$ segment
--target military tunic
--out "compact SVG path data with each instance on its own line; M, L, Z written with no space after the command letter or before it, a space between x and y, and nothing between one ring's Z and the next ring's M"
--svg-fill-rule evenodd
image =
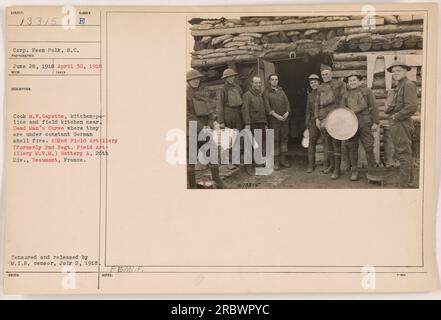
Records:
M215 115L208 107L208 99L203 93L200 88L193 88L188 85L187 88L186 104L187 108L187 137L189 134L188 130L190 121L197 121L197 132L200 132L204 126L209 126L211 120L215 120Z
M265 106L264 99L262 93L251 89L244 94L243 98L242 113L244 124L254 126L252 125L262 124L267 125L267 119Z
M392 139L394 144L395 156L400 162L400 183L402 186L406 186L412 178L412 137L415 129L411 116L415 114L418 102L416 85L406 77L399 81L395 89L391 90L389 97L388 95L386 112L390 117L390 130Z
M343 97L346 91L346 86L344 82L340 80L335 79L331 79L330 81L321 83L319 87L317 88L318 92L318 98L315 104L314 115L314 119L324 120L329 113L330 112L335 109L344 106ZM341 156L341 141L336 139L332 138L326 130L322 130L325 146L324 146L327 151L329 158L332 154L335 156Z
M373 123L379 124L378 108L377 108L375 96L371 89L358 87L353 89L349 88L344 96L344 105L350 109L356 114L358 121L358 129L355 135L345 142L345 147L349 153L349 157L352 168L356 170L358 159L358 143L360 138L365 150L369 169L375 168L376 164L374 152L374 138L372 132L372 127Z
M190 149L189 151L190 143L190 132L189 127L190 121L195 121L197 124L197 134L198 136L201 130L205 127L212 127L213 122L216 118L215 113L208 108L209 102L207 97L200 88L193 88L188 85L187 88L186 106L187 116L187 163L189 163L190 157ZM197 141L197 152L200 147L206 143L206 141L199 141L197 136L196 137L192 137ZM209 139L207 137L207 142ZM196 159L192 159L193 161Z
M314 118L324 120L330 111L343 106L343 97L346 90L346 86L344 82L336 79L329 80L331 81L321 83L317 89L318 93L318 98L315 105L314 114Z
M243 119L245 125L249 125L251 130L254 135L256 130L261 130L262 134L262 141L255 141L259 144L257 148L261 150L260 155L264 155L265 151L266 139L266 134L267 118L264 100L262 92L253 90L255 89L251 89L245 93L243 97L242 113Z
M320 132L316 125L315 121L314 112L315 104L317 103L318 95L318 89L314 89L308 94L307 99L305 118L305 127L308 128L309 132L309 144L311 147L311 143L316 143L320 135Z
M266 111L269 119L268 123L268 127L274 130L274 155L278 156L282 153L286 153L288 150L288 145L289 127L288 120L281 121L269 114L272 112L276 112L279 116L283 116L287 112L291 112L289 101L285 93L281 87L275 88L267 88L263 93Z
M217 120L220 124L224 123L226 127L239 130L243 129L242 108L243 101L242 98L243 92L239 85L235 84L231 84L226 82L223 87L219 92L217 108Z

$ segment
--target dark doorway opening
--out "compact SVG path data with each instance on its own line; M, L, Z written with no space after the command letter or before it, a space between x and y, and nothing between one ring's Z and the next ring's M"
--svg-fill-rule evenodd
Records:
M310 89L308 81L308 76L313 73L320 75L320 65L323 63L324 59L322 55L312 57L306 56L304 58L274 61L276 73L279 75L279 84L284 90L290 102L291 108L291 114L289 126L289 154L306 154L307 150L301 146L301 142L305 128L305 113L306 109L307 95Z

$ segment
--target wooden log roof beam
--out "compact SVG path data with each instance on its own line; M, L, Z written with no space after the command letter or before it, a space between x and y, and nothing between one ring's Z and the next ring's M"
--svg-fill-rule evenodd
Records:
M371 33L380 34L401 33L414 32L418 32L423 31L423 24L418 24L396 25L379 25L377 24L375 29L371 31ZM349 35L367 32L361 27L359 26L357 27L346 27L344 30L344 34Z
M313 29L336 28L341 28L358 27L362 25L362 20L348 20L346 21L329 21L310 23L287 24L283 24L262 26L249 26L229 28L218 29L200 30L193 30L191 33L192 36L218 36L228 34L251 33L264 33L278 31L305 30ZM376 18L375 20L376 26L384 25L384 18Z
M336 53L333 54L334 61L350 61L359 60L361 61L366 60L366 56L371 55L383 56L388 55L409 55L413 54L417 55L421 55L423 54L422 50L400 50L396 51L380 51L358 52Z

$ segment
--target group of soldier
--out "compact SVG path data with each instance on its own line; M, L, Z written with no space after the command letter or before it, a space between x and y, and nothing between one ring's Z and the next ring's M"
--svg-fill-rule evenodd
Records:
M309 173L313 171L315 167L315 152L317 139L322 136L324 148L324 167L323 172L327 174L331 172L331 179L338 179L340 175L341 162L342 158L342 141L334 138L329 134L326 128L326 119L329 113L336 108L345 107L350 109L356 114L358 121L358 130L351 138L345 141L343 150L348 154L348 164L351 171L350 180L354 181L358 180L358 141L360 140L365 150L369 171L376 167L376 162L374 152L374 141L373 132L379 124L379 116L374 94L369 88L361 86L362 76L355 72L351 72L344 78L344 82L332 77L332 69L328 66L322 65L321 70L321 74L323 81L320 85L320 78L314 74L309 76L310 85L312 89L308 96L306 118L306 127L309 131L308 166L307 172Z
M342 151L347 154L351 182L359 180L358 163L358 144L360 140L365 151L368 165L368 171L374 170L376 166L373 131L378 130L379 114L374 92L362 84L362 76L356 72L351 72L342 80L333 78L331 66L322 65L320 69L321 77L312 73L308 78L310 89L307 99L305 125L309 136L307 173L312 173L316 168L316 146L318 139L322 138L324 148L323 173L331 174L330 179L337 180L341 174ZM200 86L201 73L192 69L187 74L187 121L198 121L198 131L208 127L227 128L240 130L245 129L250 131L272 129L274 138L274 170L291 166L287 158L289 127L288 123L291 113L290 103L284 91L279 85L278 74L269 75L267 88L263 88L262 80L259 76L252 77L250 89L244 93L237 82L237 73L228 67L223 73L224 85L218 93L216 111L207 107L207 98L201 93ZM396 157L400 164L400 187L412 187L414 183L412 164L412 151L411 142L414 129L411 117L417 110L417 89L415 83L409 80L406 74L411 68L403 62L396 61L387 69L398 84L390 91L387 101L386 112L389 116L390 129ZM356 115L358 122L358 129L352 137L345 141L342 149L342 141L331 136L326 127L326 120L329 113L338 108L348 108ZM196 188L195 165L190 163L187 170L189 188ZM210 165L212 177L218 188L226 187L219 177L219 165ZM249 174L253 174L253 165L249 164L244 166ZM229 170L235 168L234 163L228 163ZM265 141L258 146L264 149Z

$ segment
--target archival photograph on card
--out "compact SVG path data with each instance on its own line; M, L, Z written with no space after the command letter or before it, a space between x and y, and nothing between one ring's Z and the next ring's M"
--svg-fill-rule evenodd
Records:
M423 80L425 73L423 43L425 28L424 15L381 15L370 12L368 7L367 14L354 16L197 16L188 18L188 53L186 106L187 110L187 188L194 189L214 188L219 189L252 188L419 188L420 172L421 129L425 117Z
M36 6L7 8L5 12L5 192L4 291L11 294L125 294L272 294L304 292L412 292L433 290L437 285L435 238L437 194L437 81L438 9L436 4L348 4L339 5L147 7Z

